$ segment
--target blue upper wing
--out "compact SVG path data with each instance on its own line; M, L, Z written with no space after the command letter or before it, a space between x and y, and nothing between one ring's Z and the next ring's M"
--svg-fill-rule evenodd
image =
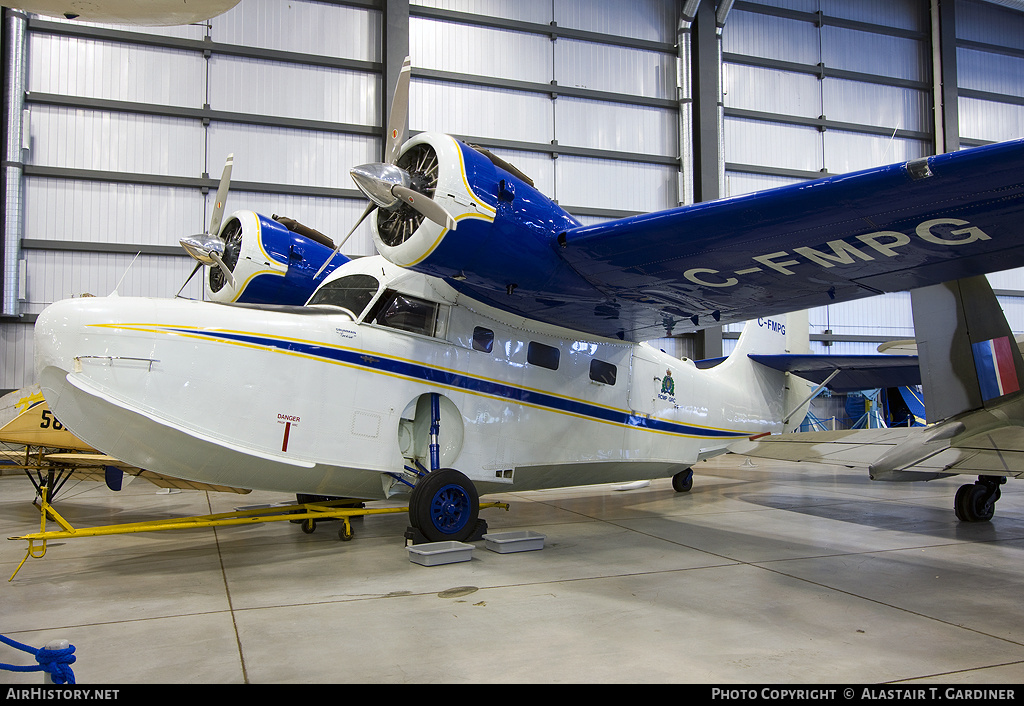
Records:
M672 210L564 230L558 237L558 251L566 263L593 288L593 297L579 296L578 287L571 297L534 297L498 304L529 316L593 333L630 340L643 340L696 329L916 287L1024 265L1024 141L1012 141Z

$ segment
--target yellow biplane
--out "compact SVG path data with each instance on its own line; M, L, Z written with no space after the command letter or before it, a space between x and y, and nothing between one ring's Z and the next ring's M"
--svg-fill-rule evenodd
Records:
M44 485L48 488L47 496L52 502L68 480L73 476L78 480L103 480L111 490L118 491L134 478L141 478L161 488L203 490L244 493L250 490L194 482L162 475L128 465L113 457L99 452L84 443L68 430L51 412L37 384L8 394L0 398L0 469L22 469L35 485L37 496Z

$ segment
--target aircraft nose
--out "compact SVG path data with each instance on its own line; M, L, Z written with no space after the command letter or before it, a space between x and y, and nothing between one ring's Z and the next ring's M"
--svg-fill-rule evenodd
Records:
M38 315L34 329L35 371L37 381L46 368L57 367L68 370L61 351L66 350L69 331L74 327L74 311L78 308L76 300L61 300L47 307Z
M74 358L83 353L83 347L88 345L90 327L116 321L114 307L107 297L80 297L58 301L48 306L38 315L34 330L35 366L36 377L39 381L47 368L58 368L66 373L74 370Z

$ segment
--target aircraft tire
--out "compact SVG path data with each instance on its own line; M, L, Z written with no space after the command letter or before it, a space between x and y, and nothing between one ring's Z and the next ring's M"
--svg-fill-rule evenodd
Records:
M994 514L995 504L1001 494L1000 490L996 488L991 499L985 502L991 490L981 483L961 486L956 493L954 501L954 508L957 519L964 522L971 522L990 521Z
M444 541L463 541L469 538L476 528L479 510L479 495L473 483L460 471L446 468L431 472L420 480L410 498L409 514L410 522L429 542Z
M692 489L693 479L693 471L689 468L676 474L672 478L672 487L677 492L688 492Z

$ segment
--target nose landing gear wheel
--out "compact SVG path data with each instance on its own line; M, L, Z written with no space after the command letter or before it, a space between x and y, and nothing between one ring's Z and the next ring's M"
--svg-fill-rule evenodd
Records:
M465 475L455 469L439 469L428 474L417 484L410 498L409 511L410 522L429 542L444 541L463 541L469 538L476 528L479 510L479 497L474 485Z

